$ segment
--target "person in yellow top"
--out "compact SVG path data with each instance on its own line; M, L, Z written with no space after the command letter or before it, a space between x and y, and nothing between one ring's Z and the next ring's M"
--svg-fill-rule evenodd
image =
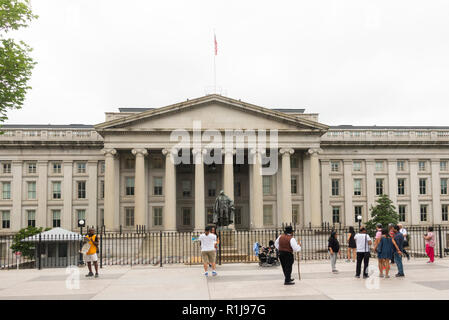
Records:
M90 277L95 276L93 275L91 263L93 262L95 269L96 273L95 275L96 279L99 276L98 271L98 261L97 252L99 241L98 243L97 235L95 235L95 229L93 228L88 228L88 233L86 237L90 246L89 250L86 252L85 257L89 271L89 272L86 276L86 277Z

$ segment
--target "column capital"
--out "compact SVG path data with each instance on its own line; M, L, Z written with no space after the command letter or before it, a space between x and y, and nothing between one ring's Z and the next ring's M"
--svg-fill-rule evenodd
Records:
M258 154L262 155L266 154L266 150L264 149L256 148L252 148L250 149L249 150L250 154L254 156L254 155Z
M294 154L294 149L290 148L281 148L279 152L284 156L289 156L293 154Z
M323 152L324 151L320 148L311 148L307 150L306 154L311 156L316 155L317 155Z
M170 155L172 156L177 153L178 150L175 148L166 148L162 149L162 154L165 156L170 156Z
M232 148L222 148L221 151L222 155L225 155L229 154L234 155L236 154L236 149Z
M135 148L137 149L132 149L131 152L133 155L137 157L139 155L144 156L148 155L148 153L147 149L143 148Z
M103 154L106 156L115 156L117 154L117 150L112 148L108 149L104 148L106 149L102 149Z

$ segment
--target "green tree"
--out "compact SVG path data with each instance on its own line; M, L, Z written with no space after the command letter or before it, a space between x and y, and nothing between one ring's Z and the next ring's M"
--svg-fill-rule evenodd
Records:
M23 257L26 257L32 259L35 254L35 242L22 242L21 240L26 238L40 233L44 231L50 230L50 228L46 228L45 230L41 227L37 228L32 226L27 227L22 229L14 236L13 243L10 248L14 252L21 252Z
M29 55L32 50L27 44L22 41L18 41L7 37L8 33L28 26L28 22L38 17L32 13L30 6L29 0L0 0L0 123L4 122L7 118L7 110L20 109L23 105L27 91L32 88L28 84L32 70L36 64Z
M394 205L387 195L381 195L376 201L376 206L371 206L370 210L372 218L366 223L367 233L372 236L376 235L375 234L376 226L377 223L381 223L383 227L387 227L389 223L397 224L399 220L399 216Z

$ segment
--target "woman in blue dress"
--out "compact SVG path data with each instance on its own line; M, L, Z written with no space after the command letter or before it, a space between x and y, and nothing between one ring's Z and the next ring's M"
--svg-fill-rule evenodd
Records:
M383 269L385 269L385 278L389 278L390 262L393 255L393 249L394 247L393 240L386 229L382 229L382 235L380 241L375 245L374 250L378 252L379 265L380 277L384 277L383 274Z

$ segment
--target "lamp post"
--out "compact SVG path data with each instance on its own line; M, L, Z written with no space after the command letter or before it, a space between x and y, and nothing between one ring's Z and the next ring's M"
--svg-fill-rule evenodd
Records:
M363 216L359 215L358 214L357 219L359 223L359 231L361 227L361 225L362 217Z
M85 220L83 219L79 219L78 222L78 227L80 228L80 232L81 236L83 236L82 229L83 231L83 226L85 226ZM81 251L83 244L84 243L80 242L80 255L79 264L82 265L84 264L83 259L83 253L82 255Z

